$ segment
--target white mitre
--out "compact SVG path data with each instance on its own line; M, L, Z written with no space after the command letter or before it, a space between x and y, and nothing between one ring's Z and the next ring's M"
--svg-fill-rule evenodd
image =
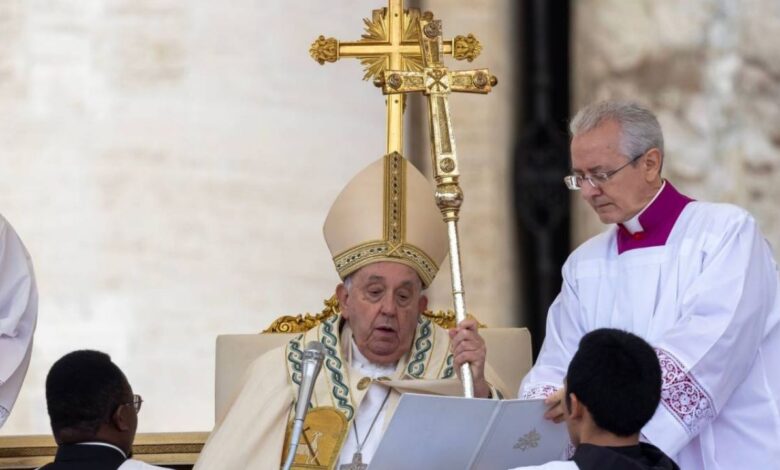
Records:
M435 202L433 185L417 169L397 152L393 152L372 163L357 174L340 193L331 207L323 228L324 235L339 276L343 279L367 264L382 261L390 261L404 264L412 268L419 274L424 286L428 287L433 280L448 251L448 241L445 223Z

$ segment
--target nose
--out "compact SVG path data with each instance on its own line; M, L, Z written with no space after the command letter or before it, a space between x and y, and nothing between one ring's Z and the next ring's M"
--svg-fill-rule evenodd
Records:
M381 313L385 315L391 316L395 316L397 313L397 307L393 294L391 296L389 292L387 296L386 294L382 299L381 306Z
M584 200L588 200L602 193L601 187L594 187L589 181L585 180L582 184L580 188L580 193Z

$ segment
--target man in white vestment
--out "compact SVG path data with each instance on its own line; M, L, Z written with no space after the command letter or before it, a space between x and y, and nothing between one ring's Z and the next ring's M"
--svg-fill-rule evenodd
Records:
M733 205L695 201L681 194L660 176L664 157L663 137L658 121L650 111L634 103L614 101L593 104L580 111L572 122L571 160L573 174L565 179L569 189L577 190L609 228L577 248L563 266L563 288L549 310L546 336L537 362L518 390L521 398L548 397L549 419L562 420L562 379L582 335L600 327L620 328L641 336L655 348L663 373L661 404L642 432L643 439L670 455L684 470L717 470L780 468L780 368L777 363L780 353L780 294L778 269L769 246L752 215Z
M463 392L457 377L461 364L471 363L476 397L498 397L497 380L485 365L486 349L474 320L467 320L448 332L421 314L428 304L423 290L432 282L448 250L446 228L434 201L432 184L398 153L389 154L368 166L352 179L336 199L324 224L324 234L338 273L344 282L336 288L340 311L285 345L260 356L245 374L243 386L224 417L220 417L194 468L202 470L278 469L286 456L291 423L301 378L301 355L308 341L318 340L324 345L325 359L315 386L293 468L360 468L371 461L403 391L457 395Z
M0 215L0 429L8 418L22 386L29 364L37 318L38 298L36 283L30 256L20 239L8 222Z

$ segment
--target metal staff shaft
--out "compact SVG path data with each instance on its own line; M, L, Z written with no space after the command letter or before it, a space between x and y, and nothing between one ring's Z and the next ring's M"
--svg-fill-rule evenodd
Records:
M466 319L465 295L463 285L457 224L463 193L458 183L459 172L456 148L449 108L448 96L452 91L487 94L498 81L485 69L456 72L449 71L444 64L442 58L444 50L441 22L433 19L432 14L425 14L419 18L420 46L424 66L422 71L389 69L374 81L375 85L382 88L384 94L391 98L405 93L422 92L427 95L434 178L437 184L435 198L448 229L449 249L453 298L457 324ZM470 364L466 363L460 366L465 398L474 398L473 376Z
M448 220L447 226L449 241L449 247L450 263L453 291L453 296L456 319L458 324L466 319L465 294L463 286L459 247L459 240L457 224L457 220ZM474 398L474 389L472 372L469 363L464 363L461 367L461 374L465 397L470 398Z
M447 226L449 246L450 265L453 299L457 325L466 319L465 293L463 282L459 239L457 223L459 218L459 210L463 200L463 193L458 183L458 175L443 176L439 171L435 170L434 174L437 185L435 193L435 200L442 213L444 221ZM473 374L469 363L464 363L461 367L461 379L464 391L464 398L474 398ZM443 111L432 106L434 112ZM454 157L454 152L449 157ZM451 171L456 172L455 167Z

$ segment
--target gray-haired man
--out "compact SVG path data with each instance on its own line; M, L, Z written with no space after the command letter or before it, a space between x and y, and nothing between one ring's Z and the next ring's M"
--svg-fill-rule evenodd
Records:
M663 374L661 405L642 431L643 437L676 460L683 469L775 468L780 460L780 370L775 363L780 354L780 290L777 267L771 251L751 214L736 206L695 201L683 195L660 175L665 152L660 125L652 112L633 102L611 101L593 104L580 111L572 122L572 173L565 181L570 190L578 190L609 229L578 247L563 266L563 289L549 310L546 337L537 363L519 388L521 398L547 396L550 419L563 420L561 382L582 335L601 327L619 328L639 335L654 346Z

